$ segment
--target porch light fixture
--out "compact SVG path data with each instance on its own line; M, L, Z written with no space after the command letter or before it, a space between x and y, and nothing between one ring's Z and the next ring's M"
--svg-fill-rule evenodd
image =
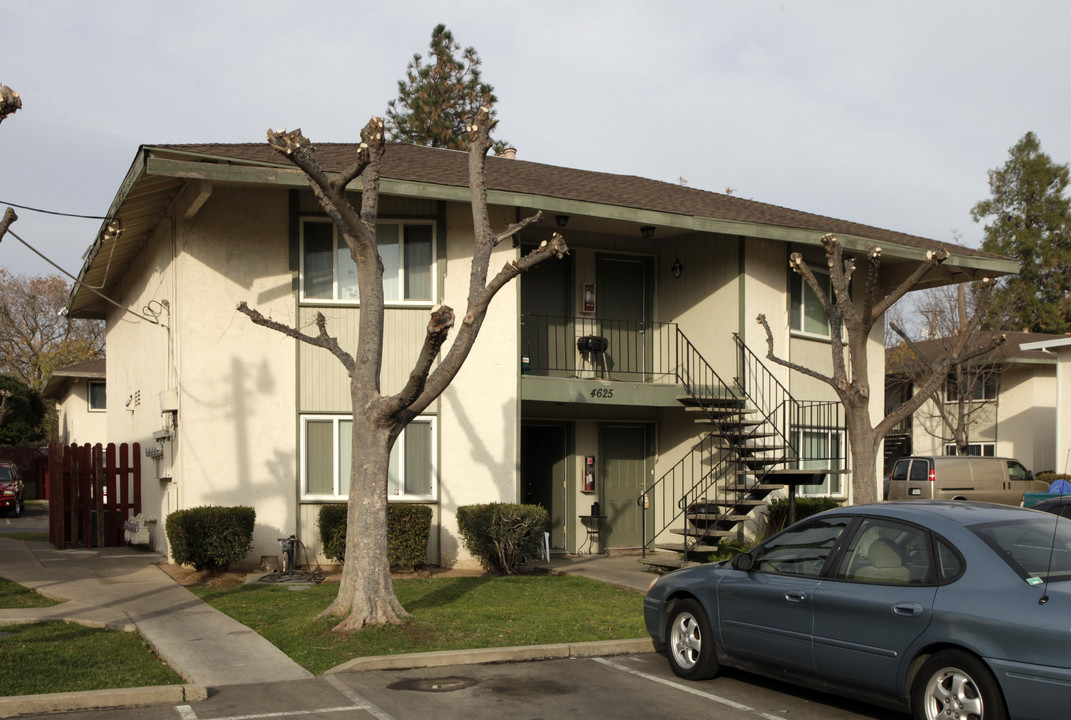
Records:
M674 279L680 279L683 269L679 256L675 261L671 267L671 272Z
M651 226L643 226L639 229L641 233L644 238L652 238L656 229L655 226Z
M555 216L557 226L562 228L566 227L569 220L569 216L564 214L560 214Z

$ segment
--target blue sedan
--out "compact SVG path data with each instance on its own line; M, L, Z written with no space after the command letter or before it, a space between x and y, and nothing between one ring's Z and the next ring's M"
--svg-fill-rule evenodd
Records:
M674 674L693 681L711 678L723 664L832 693L911 712L917 720L1049 720L1066 717L1071 707L1071 520L1031 510L984 503L915 501L838 508L803 520L728 562L687 568L664 575L653 583L643 604L647 631L665 651Z

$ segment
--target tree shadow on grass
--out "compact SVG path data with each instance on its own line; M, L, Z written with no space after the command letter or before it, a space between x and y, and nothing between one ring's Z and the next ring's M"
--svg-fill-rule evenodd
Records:
M407 588L405 594L407 599L401 601L403 606L410 612L421 609L439 608L456 603L479 588L494 580L494 576L478 576L457 578L407 581L411 586ZM420 588L413 593L414 586Z

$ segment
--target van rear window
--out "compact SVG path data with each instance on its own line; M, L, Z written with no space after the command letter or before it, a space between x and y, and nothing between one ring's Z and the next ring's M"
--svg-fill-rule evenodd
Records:
M925 481L929 479L929 465L928 461L922 460L915 460L912 464L910 474L910 481Z
M896 462L891 474L891 480L895 480L902 481L907 479L909 465L911 461L901 460Z

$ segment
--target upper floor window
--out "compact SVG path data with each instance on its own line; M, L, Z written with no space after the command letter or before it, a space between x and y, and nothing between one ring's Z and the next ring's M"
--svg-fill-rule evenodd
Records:
M986 372L965 373L958 379L955 373L949 375L946 385L946 403L958 402L961 395L968 401L990 401L996 399L998 390L998 373L990 371Z
M790 277L790 329L795 333L826 338L830 337L830 327L829 318L814 292L803 276L793 272ZM813 270L815 277L823 288L827 297L831 297L829 273Z
M435 225L429 221L380 221L377 225L378 249L384 266L383 281L385 302L389 304L429 304L435 300ZM301 300L358 303L359 299L357 268L348 248L332 223L325 219L304 219L301 225Z
M90 380L88 383L88 407L89 411L106 411L106 385L105 381L94 381Z

